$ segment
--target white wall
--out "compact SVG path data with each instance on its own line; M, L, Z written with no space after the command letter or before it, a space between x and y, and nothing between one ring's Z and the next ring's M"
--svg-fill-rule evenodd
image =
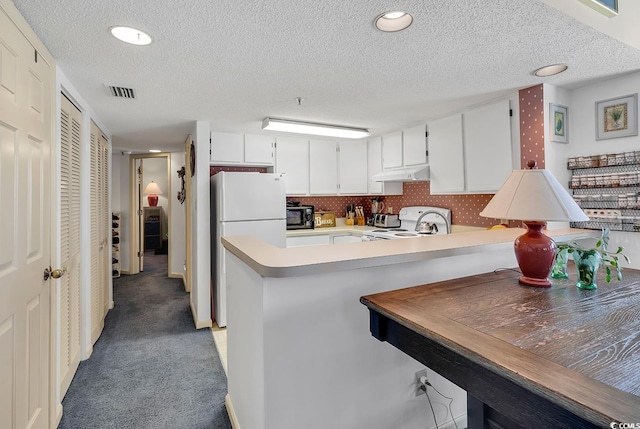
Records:
M567 158L573 156L590 155L640 150L640 136L633 136L602 140L596 140L595 107L595 102L640 92L640 72L603 81L576 89L572 91L564 91L545 84L545 117L548 122L548 102L554 102L568 106L568 115L569 143L565 145L546 141L546 166L566 187L571 173L567 169ZM631 268L640 268L640 233L613 231L611 235L610 247L623 246L625 254L631 258Z
M181 169L185 164L185 156L184 152L172 152L170 159L170 173L171 181L170 190L168 197L173 199L171 203L171 207L169 231L170 243L169 266L170 276L175 277L184 277L185 273L184 268L186 261L186 206L178 201L177 196L178 192L182 190L181 181L176 172Z
M191 228L195 233L191 234L192 256L191 277L192 281L191 298L191 305L196 327L201 328L212 326L211 312L210 239L210 180L209 173L210 123L205 121L196 121L192 134L194 140L196 155L196 163L195 174L192 179L191 194L192 205L188 209L191 216Z

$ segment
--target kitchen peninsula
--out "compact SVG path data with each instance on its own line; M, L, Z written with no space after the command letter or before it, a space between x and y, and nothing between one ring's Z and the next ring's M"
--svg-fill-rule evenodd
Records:
M469 232L404 240L394 240L296 248L276 248L249 236L239 236L222 238L227 253L228 359L229 363L227 403L230 413L240 428L325 428L330 427L387 429L391 427L418 429L435 426L424 396L415 397L415 373L425 367L403 353L373 338L369 331L369 314L359 301L361 296L516 266L512 242L524 230L512 228L498 230ZM439 379L438 389L454 399L451 410L456 418L466 414L466 393L444 379ZM548 230L548 235L558 241L570 240L578 236L593 235L593 231L567 229ZM437 407L441 424L445 403Z

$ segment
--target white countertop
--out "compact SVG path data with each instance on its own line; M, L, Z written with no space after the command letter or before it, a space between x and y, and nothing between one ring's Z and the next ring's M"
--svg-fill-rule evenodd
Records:
M523 228L506 228L508 229L485 230L398 240L382 240L370 242L349 243L331 246L324 245L290 248L278 248L251 236L237 236L223 237L222 242L225 248L240 259L263 277L289 277L331 271L338 271L410 262L447 256L452 256L478 252L480 247L496 245L512 245L514 239L525 232ZM596 237L597 231L570 228L546 230L547 235L558 241L564 241L587 235ZM330 228L320 228L323 234L329 233L322 231ZM351 227L347 228L359 228L363 231L365 227Z
M345 225L345 218L336 218L336 227L328 227L309 229L287 230L286 237L302 236L326 235L341 234L348 234L361 235L365 231L370 231L376 229L381 229L380 227L364 226L351 225L349 226ZM487 228L459 225L451 225L452 233L476 231L484 230Z

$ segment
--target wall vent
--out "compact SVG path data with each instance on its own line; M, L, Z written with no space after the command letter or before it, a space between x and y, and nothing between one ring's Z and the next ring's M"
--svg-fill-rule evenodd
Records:
M135 94L134 89L130 88L121 87L113 86L109 86L109 89L111 93L114 97L122 98L133 99L135 98Z

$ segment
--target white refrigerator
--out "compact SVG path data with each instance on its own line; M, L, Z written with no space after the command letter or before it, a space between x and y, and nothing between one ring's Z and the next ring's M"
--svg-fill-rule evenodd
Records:
M245 172L219 172L211 177L211 262L213 305L213 317L221 328L227 325L226 292L226 254L221 242L221 236L250 235L277 247L286 247L286 197L284 176L280 174Z

